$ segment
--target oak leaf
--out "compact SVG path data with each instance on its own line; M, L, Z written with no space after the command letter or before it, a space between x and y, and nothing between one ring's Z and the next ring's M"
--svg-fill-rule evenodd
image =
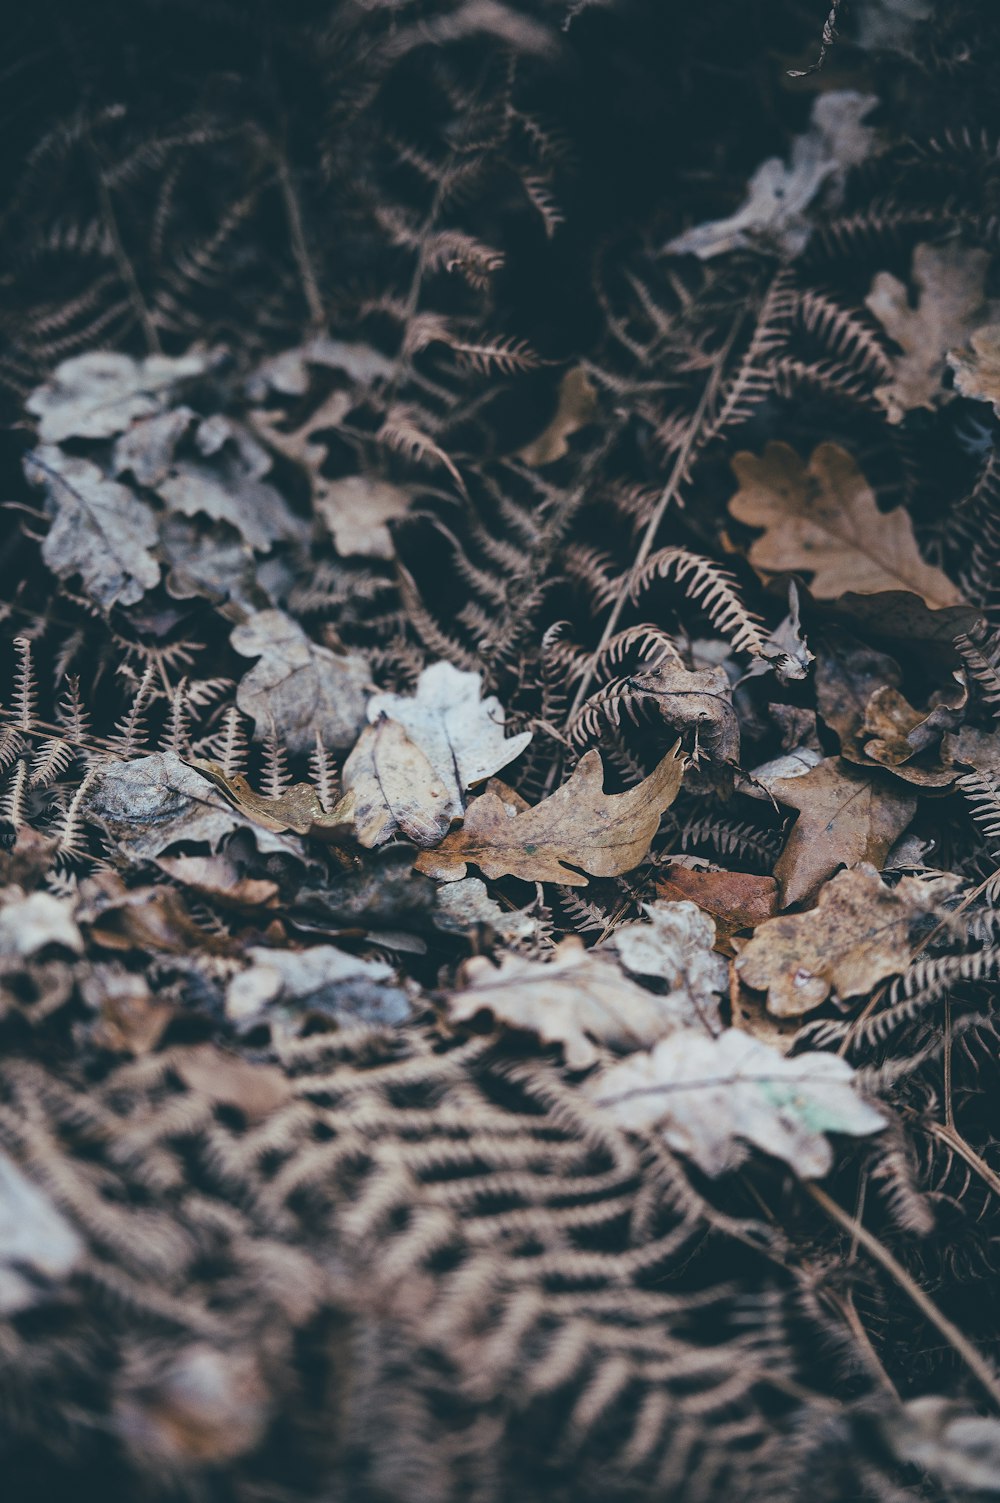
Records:
M575 867L596 876L617 876L631 870L644 859L661 817L678 794L686 764L678 741L648 778L623 794L609 795L603 791L604 772L600 752L591 749L583 756L566 784L541 803L511 816L500 797L489 791L470 804L463 827L451 833L436 850L423 852L417 861L417 869L446 882L466 875L467 863L473 863L491 880L508 874L533 882L551 881L573 886L587 885L587 879Z
M773 871L781 887L782 908L808 899L841 865L853 866L864 860L879 866L912 819L917 807L916 798L835 758L827 758L801 776L774 780L769 787L777 801L800 812Z
M906 876L892 889L884 884L873 866L862 864L836 876L821 889L817 906L803 913L772 918L759 925L735 961L736 973L747 986L767 993L767 1009L777 1017L798 1016L818 1008L832 992L840 1000L869 993L879 981L905 971L916 947L915 925L934 908L935 887Z
M954 384L959 393L968 399L993 403L994 414L1000 417L1000 323L991 323L979 328L970 336L968 349L949 351L947 359L954 376Z
M935 401L947 396L941 385L947 353L952 347L962 345L983 325L995 321L1000 313L1000 304L986 300L984 286L990 263L990 253L951 242L940 245L921 244L914 248L911 279L919 290L916 305L912 306L908 286L887 271L876 274L865 304L904 352L896 359L892 382L875 390L891 423L900 423L909 410L933 407Z
M670 901L689 900L715 920L721 942L743 929L750 928L775 915L778 905L778 885L773 877L721 870L697 870L675 862L662 867L656 886L657 895Z
M497 966L481 955L466 961L459 971L460 989L449 996L446 1009L452 1023L466 1023L487 1010L500 1023L536 1034L543 1042L562 1044L567 1065L572 1069L586 1069L599 1058L598 1044L623 1049L645 1048L672 1030L692 1021L692 1006L682 991L660 996L630 981L614 961L600 953L586 950L577 936L568 936L561 941L550 958L543 961L506 953Z
M748 1143L785 1162L803 1178L822 1177L832 1168L833 1156L826 1132L864 1136L880 1130L886 1124L881 1114L857 1093L851 1066L833 1053L805 1053L789 1059L750 1035L731 1028L715 1039L696 1029L681 1029L662 1039L651 1051L637 1053L590 1078L582 1089L619 1126L636 1132L659 1131L669 1146L713 1177L739 1167L748 1156Z
M690 901L643 903L644 920L620 926L608 942L607 948L614 951L629 974L665 983L680 1015L684 1010L686 1022L699 1022L712 1034L720 1031L719 1001L726 988L727 970L725 961L714 952L716 929L714 920Z
M903 590L919 595L933 609L961 604L961 595L945 574L921 559L908 513L901 507L884 515L878 510L872 490L850 454L833 443L819 444L807 465L787 443L770 442L762 456L742 451L731 463L741 487L728 503L731 515L739 521L765 530L751 545L747 558L762 577L794 569L812 571L811 592L817 599L835 599L849 592L866 595Z

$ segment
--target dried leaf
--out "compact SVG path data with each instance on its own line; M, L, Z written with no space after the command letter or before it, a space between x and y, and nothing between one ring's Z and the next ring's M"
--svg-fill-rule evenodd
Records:
M799 1016L820 1006L832 993L840 1000L869 993L885 977L901 974L907 967L916 947L915 925L932 911L938 892L934 886L904 876L895 888L885 886L874 867L864 864L837 875L821 889L817 907L804 913L775 917L759 925L734 962L740 980L756 990L767 992L768 1011L779 1017Z
M385 380L391 380L397 370L393 361L368 344L346 342L323 336L318 336L308 342L270 358L258 367L248 383L249 394L255 401L265 401L272 392L285 396L304 396L309 390L312 367L337 371L347 377L351 383L363 387Z
M156 865L181 886L222 906L243 909L274 906L280 891L278 884L270 880L242 877L233 863L223 854L206 856L159 857Z
M912 279L919 291L916 306L911 305L909 288L891 273L881 272L874 279L865 304L904 352L896 360L892 382L875 390L891 423L900 423L908 411L930 407L946 396L941 384L948 350L964 344L979 327L1000 318L1000 303L987 301L983 288L991 261L987 250L966 248L953 240L940 245L919 244L913 252Z
M591 1078L584 1086L585 1093L620 1126L636 1132L659 1131L669 1146L713 1177L740 1167L748 1155L747 1142L786 1163L803 1178L823 1177L832 1168L833 1156L826 1132L865 1136L883 1128L885 1118L856 1092L852 1067L835 1054L805 1053L789 1059L748 1034L731 1028L716 1039L689 1028L664 1037L650 1052L638 1053Z
M961 395L971 400L990 402L996 415L1000 418L1000 323L991 323L980 327L971 335L967 349L949 351L947 361L954 374L954 386Z
M47 566L63 579L79 574L86 592L105 613L115 606L134 605L159 582L160 567L152 552L157 543L157 520L150 505L126 487L105 477L101 470L88 460L73 457L52 446L43 446L25 456L25 472L29 482L44 489L46 511L53 520L42 546L42 556Z
M209 1043L176 1051L172 1058L172 1064L188 1089L207 1100L239 1110L250 1124L260 1121L289 1100L294 1093L293 1085L283 1071L274 1066L256 1063L220 1049Z
M528 912L518 909L505 909L489 895L485 884L479 878L469 877L457 881L443 884L436 889L434 925L447 933L465 933L479 925L488 926L495 934L509 941L533 939L538 933L538 921Z
M173 1005L155 999L143 975L115 963L91 965L79 984L84 1001L98 1014L88 1030L89 1039L98 1049L136 1056L145 1055L157 1046L175 1013Z
M1000 1418L982 1415L957 1400L934 1395L927 1395L896 1406L879 1420L879 1428L889 1447L900 1462L921 1468L950 1493L954 1490L963 1495L973 1492L996 1497L1000 1475Z
M462 829L451 832L436 850L423 852L416 862L418 869L445 882L465 876L468 862L476 864L488 879L510 874L534 882L553 881L576 887L588 884L575 866L596 876L617 876L631 870L644 859L661 817L678 794L686 764L678 741L648 778L623 794L609 795L603 792L604 771L599 751L587 751L565 785L539 804L511 817L500 797L490 791L471 803Z
M728 937L774 916L778 907L778 885L773 877L721 870L703 871L672 863L662 868L656 886L658 896L672 901L689 900L714 919L723 936Z
M176 458L165 475L155 487L170 512L227 523L257 552L268 553L277 542L303 540L309 528L290 509L279 491L263 478L271 469L271 456L239 425L217 416L199 424L194 440L205 458ZM127 436L135 443L135 431Z
M664 725L674 734L693 733L700 751L715 767L725 771L727 782L723 785L731 788L731 769L738 767L740 750L739 722L732 702L732 685L724 667L719 666L690 670L681 662L667 658L650 667L629 674L629 692L654 705Z
M206 844L214 852L223 840L239 829L250 829L261 852L280 852L302 861L304 857L300 844L292 838L266 830L234 809L198 772L172 753L159 753L130 761L111 760L100 767L85 800L86 816L102 826L123 862L130 865L157 858L176 844Z
M575 366L565 372L560 381L556 411L546 428L519 452L517 457L533 468L553 463L566 455L569 450L568 439L595 420L598 412L597 391L583 366Z
M62 361L49 381L35 390L26 400L26 410L39 417L39 437L47 443L58 444L70 438L103 439L125 431L134 420L161 412L178 385L207 371L215 359L210 353L193 351L179 357L151 355L139 362L124 354L101 350Z
M550 959L540 961L506 953L497 966L481 955L465 962L459 972L460 989L447 997L448 1018L454 1023L466 1023L487 1010L500 1023L536 1034L545 1043L560 1043L570 1069L587 1069L599 1058L599 1044L624 1049L644 1048L691 1019L691 1005L681 993L660 997L629 980L612 960L585 948L576 936L568 936L557 946Z
M794 138L788 166L778 156L763 161L750 180L746 201L733 216L696 226L671 240L665 248L676 254L693 254L704 260L739 249L759 247L792 258L800 253L809 239L814 224L806 211L822 191L828 204L838 202L848 170L870 156L877 138L876 130L861 123L878 101L876 97L849 90L823 92L814 102L809 129Z
M278 833L288 831L331 842L340 842L352 838L354 831L349 809L344 800L328 813L323 807L316 789L309 783L297 783L276 797L262 795L253 790L243 774L227 775L218 764L202 759L192 759L189 765L214 784L240 813L255 824Z
M301 1013L306 1010L321 1012L346 1024L361 1022L394 1026L406 1021L412 1011L406 995L393 984L394 972L386 962L366 960L327 944L299 951L252 947L245 953L250 965L231 979L226 990L226 1015L241 1024L258 1017L264 1009L278 1006Z
M763 577L795 568L812 572L811 593L818 599L834 599L849 591L864 595L901 590L913 592L934 609L961 603L960 592L940 570L925 563L919 554L909 516L902 507L884 515L878 511L873 492L851 456L834 443L818 445L807 465L787 444L771 442L761 457L743 451L731 463L741 487L728 504L735 519L765 531L750 547L748 560Z
M377 847L399 832L423 848L438 845L452 823L450 793L426 756L398 722L383 717L374 725L366 726L357 744L343 766L342 780L344 791L343 812L351 816L358 842L367 848Z
M0 957L30 958L52 945L80 956L84 949L83 940L74 915L73 903L41 890L26 896L19 887L9 887L0 891Z
M776 800L800 812L773 872L781 887L781 907L788 907L809 898L841 865L853 866L865 860L878 867L914 816L917 799L834 758L827 758L802 776L775 780L770 786Z
M709 1033L720 1031L719 1001L726 988L727 966L722 957L714 953L716 934L714 921L690 901L643 904L642 909L649 922L636 922L620 926L606 946L617 954L629 974L665 982L677 1013L687 1023L700 1023Z
M368 701L367 718L373 724L383 715L400 724L422 753L447 792L446 810L449 820L462 817L465 790L487 779L519 756L533 738L529 730L506 739L504 731L505 711L495 696L482 699L482 679L479 673L461 671L448 662L437 662L421 672L415 696L377 693Z
M367 663L359 654L338 654L312 641L298 623L281 610L266 610L234 628L230 639L235 650L245 656L258 656L260 660L239 682L236 704L255 721L255 737L264 738L272 725L292 753L307 751L314 745L317 733L325 746L337 749L352 746L365 719L366 694L370 677Z
M410 493L386 480L360 475L327 482L321 475L313 475L314 505L327 527L341 556L359 556L383 559L393 559L395 551L388 523L407 514L410 502Z
M9 1156L0 1150L0 1312L9 1316L30 1308L44 1300L46 1284L66 1279L83 1260L85 1248L75 1229L41 1187L29 1180Z

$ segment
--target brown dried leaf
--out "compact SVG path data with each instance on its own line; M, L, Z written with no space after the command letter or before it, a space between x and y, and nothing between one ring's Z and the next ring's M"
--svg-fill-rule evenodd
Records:
M546 428L519 452L517 457L530 466L538 467L553 463L567 454L569 438L595 420L598 412L597 391L583 366L575 366L565 372L560 381L556 411Z
M208 1044L178 1050L172 1057L171 1062L188 1089L215 1103L236 1108L252 1123L261 1120L292 1097L294 1088L286 1075L275 1066L255 1063Z
M875 391L891 423L901 423L906 413L918 407L930 408L946 395L941 384L948 350L964 344L976 330L1000 317L1000 303L986 301L983 287L990 264L989 252L981 249L968 249L953 241L941 245L919 244L913 252L912 279L919 291L916 307L911 305L908 286L886 271L875 276L865 304L904 352L896 359L893 381Z
M270 880L241 877L235 866L224 854L206 856L159 857L155 864L177 883L200 896L207 897L225 907L240 909L274 906L280 890L278 884Z
M227 775L218 764L202 759L192 759L189 765L213 783L233 806L255 824L278 833L289 831L334 843L352 839L353 829L350 807L344 799L330 812L325 811L315 788L309 783L297 783L275 798L254 792L244 774Z
M769 788L778 801L800 812L773 872L781 887L781 906L785 908L809 898L841 865L853 866L865 860L879 866L912 819L917 807L916 798L841 762L839 758L828 758L800 777L776 779Z
M990 323L972 333L967 350L951 350L946 358L954 374L954 384L960 394L972 400L992 402L996 416L1000 416L1000 323Z
M835 599L848 592L866 595L902 590L917 594L933 609L961 604L961 595L946 575L921 559L907 512L901 507L887 514L879 513L873 492L851 456L834 443L818 445L807 465L786 443L771 442L761 457L744 451L731 461L741 487L728 504L735 519L766 530L750 547L748 560L763 577L795 568L812 572L811 592L818 599Z
M667 864L656 884L657 896L673 901L690 900L715 919L723 939L772 917L778 910L778 885L773 877L726 871L700 871L678 864Z
M683 994L654 995L627 978L616 963L598 953L586 951L578 937L569 935L559 943L550 959L540 961L505 953L498 967L481 955L465 962L459 972L460 989L447 998L448 1016L453 1023L467 1022L486 1010L499 1022L537 1035L544 1043L562 1043L569 1068L586 1069L598 1059L598 1045L605 1044L620 1049L644 1048L691 1020L689 1004Z
M758 991L766 991L768 1011L778 1017L796 1017L818 1008L832 992L840 1000L866 994L884 978L904 972L913 956L916 941L910 939L914 924L934 909L935 888L906 876L893 889L885 886L874 867L863 864L835 876L821 891L817 907L804 913L774 917L759 926L734 963L741 981Z
M644 859L661 817L679 792L686 763L678 741L648 778L623 794L609 795L603 792L604 770L599 751L588 750L566 783L540 804L511 817L498 795L488 792L471 803L462 829L452 832L437 849L422 853L416 863L419 870L446 882L463 877L471 861L491 880L507 874L535 882L551 881L574 886L588 885L576 866L596 876L617 876L631 870Z

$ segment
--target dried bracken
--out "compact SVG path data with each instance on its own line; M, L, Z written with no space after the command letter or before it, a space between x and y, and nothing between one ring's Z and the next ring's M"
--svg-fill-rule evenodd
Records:
M1000 462L997 458L997 36L982 5L901 3L662 6L651 0L309 0L302 7L58 4L13 23L0 251L0 384L8 425L0 664L0 1465L10 1498L194 1498L209 1503L797 1502L946 1503L994 1489L1000 1420L998 1080L1000 941Z

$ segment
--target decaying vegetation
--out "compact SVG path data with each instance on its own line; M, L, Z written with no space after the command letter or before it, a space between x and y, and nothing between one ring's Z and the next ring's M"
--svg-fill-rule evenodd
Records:
M340 0L250 9L220 4L63 7L11 23L0 277L5 437L0 755L0 1461L9 1497L402 1503L521 1499L945 1500L1000 1489L998 1023L1000 805L998 35L987 5L926 0L672 4L627 0Z

